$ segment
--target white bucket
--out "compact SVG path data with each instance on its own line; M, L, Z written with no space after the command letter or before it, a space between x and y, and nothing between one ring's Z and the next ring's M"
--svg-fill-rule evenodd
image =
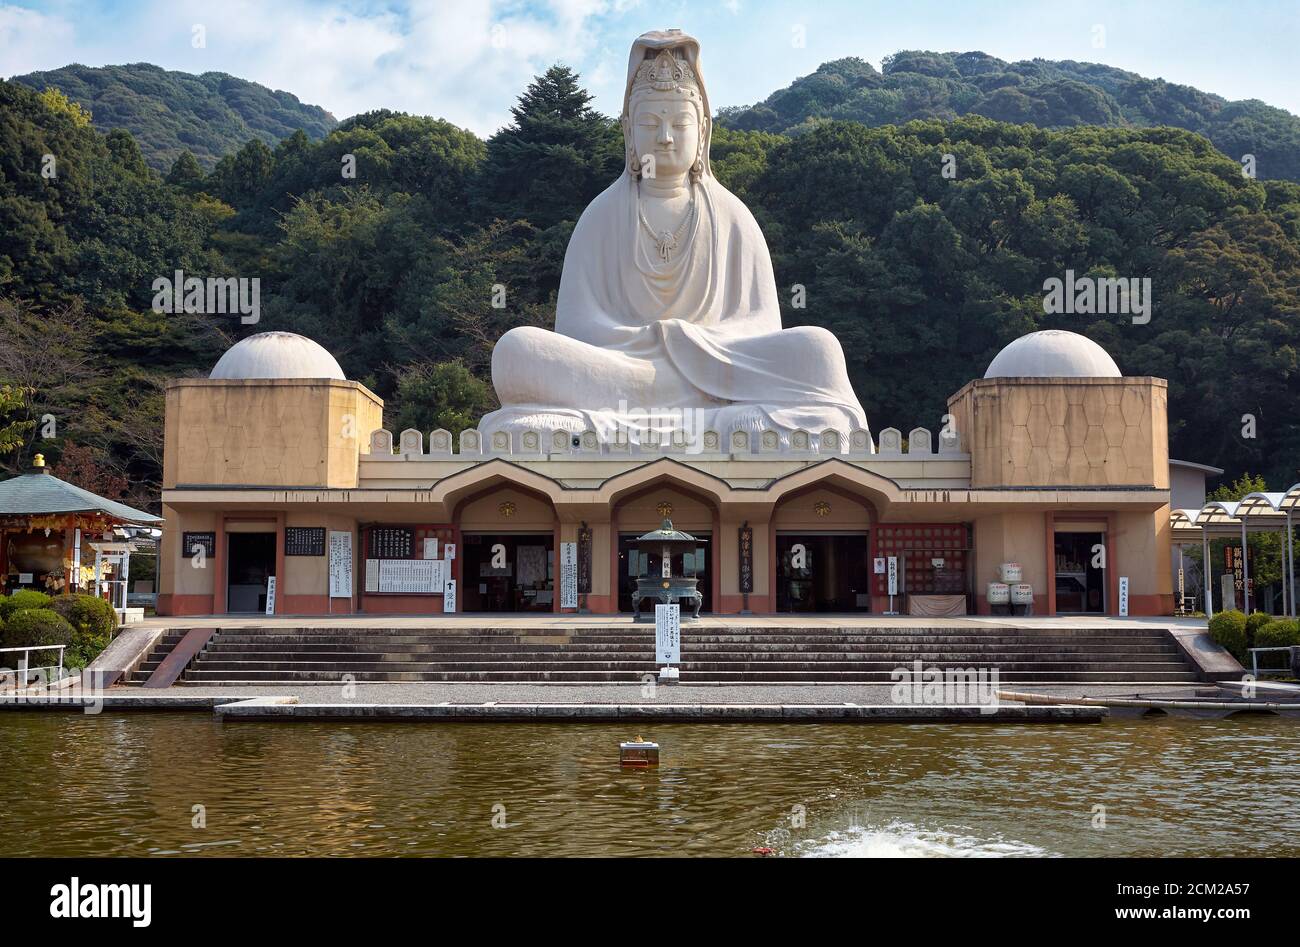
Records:
M1033 585L1021 583L1010 586L1010 597L1013 604L1021 605L1032 604L1033 600Z
M1009 603L1010 592L1008 584L998 582L989 582L987 589L987 599L990 605L998 605Z
M1017 562L1002 563L999 567L999 574L1000 578L1003 583L1012 584L1021 583L1023 575L1021 564Z

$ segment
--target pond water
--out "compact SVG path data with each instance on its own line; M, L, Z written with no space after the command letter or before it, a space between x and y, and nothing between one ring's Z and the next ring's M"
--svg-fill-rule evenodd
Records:
M614 724L224 724L206 713L149 714L0 712L0 855L689 855L738 856L762 846L790 856L1300 855L1291 817L1300 803L1300 725L1276 718L1111 720L1101 725L658 725L636 732ZM639 735L662 744L662 766L646 771L619 769L617 743Z

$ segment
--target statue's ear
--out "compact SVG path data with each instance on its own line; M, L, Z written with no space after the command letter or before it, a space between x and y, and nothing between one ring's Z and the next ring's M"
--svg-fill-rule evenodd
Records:
M625 114L619 119L625 142L625 160L628 171L635 180L641 177L641 166L639 157L636 153L633 139L631 133L631 124L629 115Z

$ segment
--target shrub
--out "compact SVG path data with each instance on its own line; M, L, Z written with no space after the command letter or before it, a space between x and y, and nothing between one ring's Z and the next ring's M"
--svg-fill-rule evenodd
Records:
M0 622L6 621L11 614L21 609L47 609L51 602L51 597L45 593L40 591L23 589L16 592L10 596L0 596Z
M1274 619L1261 627L1257 632L1254 647L1287 647L1300 645L1300 620L1288 619Z
M118 625L116 613L107 601L92 595L73 594L57 597L51 604L51 609L67 620L74 630L74 636L69 652L70 663L79 667L89 664L108 644Z
M1240 662L1244 662L1246 657L1246 616L1238 610L1230 610L1217 613L1209 622L1209 629L1212 639L1231 653Z
M30 608L11 612L5 623L1 638L5 647L26 647L46 645L71 645L74 635L74 629L64 618L49 608ZM18 654L7 654L8 658L16 665ZM48 655L37 653L38 658L54 657L54 652ZM35 665L35 659L28 662Z
M1256 637L1259 630L1265 625L1274 620L1274 616L1262 612L1256 611L1247 618L1245 626L1245 634L1246 648L1256 647Z

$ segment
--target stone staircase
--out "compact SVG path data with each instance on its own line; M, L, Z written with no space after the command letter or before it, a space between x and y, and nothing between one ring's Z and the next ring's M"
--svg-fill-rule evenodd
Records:
M163 633L139 667L124 676L123 683L135 685L143 684L148 679L186 634L186 629L177 630L169 629Z
M804 682L891 683L890 671L918 660L938 668L998 667L1000 682L1193 682L1198 676L1166 629L1148 626L1075 629L1048 628L934 628L910 627L683 627L681 675L682 682L763 683ZM358 682L638 682L655 671L652 627L624 625L516 628L398 628L342 626L333 628L222 628L186 669L179 684L244 684L336 681L348 673ZM132 681L146 679L180 633L169 631Z

